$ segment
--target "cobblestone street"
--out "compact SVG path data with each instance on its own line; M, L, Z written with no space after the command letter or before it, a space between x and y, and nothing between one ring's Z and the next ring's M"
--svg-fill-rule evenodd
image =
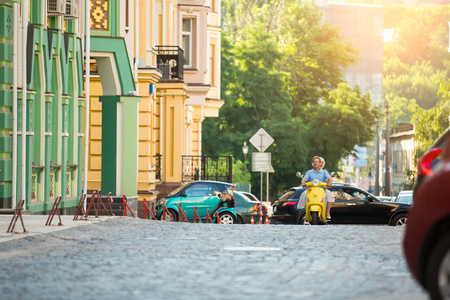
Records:
M401 243L405 228L385 226L309 226L253 225L183 224L128 218L116 218L97 223L23 238L0 243L0 299L313 299L428 299L427 294L415 283L407 269Z

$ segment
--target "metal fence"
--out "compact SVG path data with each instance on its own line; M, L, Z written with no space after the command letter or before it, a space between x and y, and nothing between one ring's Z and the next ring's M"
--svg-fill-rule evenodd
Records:
M155 162L155 178L156 180L160 180L162 179L161 172L161 163L162 155L156 155L154 156Z
M202 180L211 180L227 182L232 183L232 174L233 156L204 156L182 155L182 182L188 182Z

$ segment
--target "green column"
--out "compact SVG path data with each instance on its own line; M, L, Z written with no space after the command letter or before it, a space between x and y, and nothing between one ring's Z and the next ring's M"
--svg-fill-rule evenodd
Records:
M140 101L140 97L122 96L100 96L100 101L102 105L102 182L101 189L103 194L110 192L114 195L126 194L128 196L137 196L138 161L138 104Z
M78 192L77 190L77 195L78 199L81 196L83 187L83 151L84 147L83 140L83 117L84 113L83 113L86 100L78 97L78 125L77 129L78 135L78 169L77 176L78 174L77 182Z
M66 175L67 171L68 155L68 134L69 136L68 127L68 108L70 96L63 96L62 101L62 137L61 152L62 150L61 157L62 167L60 172L61 178L60 182L61 186L61 197L64 201L67 198L66 193L67 183L67 179Z
M52 134L53 114L52 105L54 94L47 93L45 99L45 147L44 162L45 168L43 172L44 184L44 199L40 199L43 201L48 201L49 196L50 192L50 171L51 167L50 165L52 150Z
M13 51L12 39L13 33L13 11L12 6L0 5L0 30L0 169L0 208L11 208L12 194L12 126L12 104L13 94L11 89L13 81L12 55Z

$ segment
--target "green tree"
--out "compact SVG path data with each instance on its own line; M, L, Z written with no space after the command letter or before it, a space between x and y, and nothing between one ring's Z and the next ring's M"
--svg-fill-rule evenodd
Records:
M305 122L308 127L306 141L310 144L309 157L316 155L325 157L327 161L327 170L337 171L339 160L343 157L353 153L355 144L364 146L373 139L374 133L372 129L376 124L378 116L377 110L371 106L371 98L369 94L365 95L358 89L353 89L346 83L340 83L336 89L330 92L329 97L324 105L317 105L309 107L304 115L310 116Z
M448 27L447 22L450 18L450 5L443 5L441 6L426 6L404 9L404 12L400 9L387 6L387 16L393 16L393 12L400 12L395 19L396 21L393 39L393 43L387 44L385 51L385 56L387 59L395 57L400 59L405 64L412 65L418 62L429 62L435 69L443 69L445 66L444 61L448 59L446 47L442 45L448 44ZM398 15L402 16L400 21Z
M243 161L242 147L244 141L248 141L259 128L263 127L276 141L265 151L272 152L272 163L275 173L270 182L272 195L299 183L294 172L309 170L312 156L317 154L326 157L328 170L337 170L339 158L353 150L355 144L363 145L371 139L370 129L376 118L376 114L370 103L370 97L341 83L342 69L357 61L356 50L349 44L342 41L337 29L322 23L320 10L312 4L295 0L277 1L254 1L244 0L239 2L224 0L222 66L222 97L225 101L216 122L203 122L203 150L214 154L233 155L235 159ZM252 173L252 187L259 191L260 180L259 174ZM251 169L251 155L256 149L251 145L248 153L249 169Z
M419 146L416 151L415 157L416 161L440 135L449 127L450 105L450 98L449 94L450 90L450 80L441 82L439 92L444 98L438 102L436 106L429 110L425 110L413 104L409 107L413 114L412 121L415 125L415 135L418 140Z
M335 88L342 80L343 70L359 60L358 52L350 42L344 42L338 28L322 22L323 15L320 9L310 2L291 1L286 0L276 24L278 37L280 46L286 54L279 67L290 74L289 90L294 100L293 116L301 116L306 106L317 104L320 99L327 99L329 91Z

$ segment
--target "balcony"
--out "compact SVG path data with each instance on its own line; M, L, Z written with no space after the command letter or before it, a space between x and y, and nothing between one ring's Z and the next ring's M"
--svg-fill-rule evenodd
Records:
M178 80L183 81L183 77L184 53L183 49L178 46L156 46L157 53L157 67L163 75L160 80Z

